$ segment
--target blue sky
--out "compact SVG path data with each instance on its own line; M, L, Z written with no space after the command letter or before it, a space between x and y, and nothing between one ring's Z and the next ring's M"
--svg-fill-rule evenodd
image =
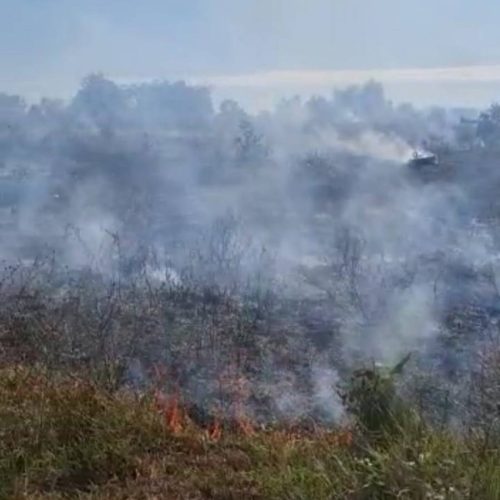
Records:
M500 92L500 76L494 72L485 80L485 68L500 66L500 2L496 0L4 0L0 0L0 88L34 94L66 94L73 91L81 77L95 70L123 80L188 77L215 82L229 93L251 91L254 86L250 78L247 90L242 83L248 75L290 72L316 75L318 80L305 85L310 88L328 86L332 79L320 81L325 72L350 71L370 71L379 76L386 70L440 68L482 66L480 82L472 73L468 81L447 81L452 91L443 90L444 82L399 82L396 86L409 89L410 94L454 93L462 94L465 102ZM294 89L294 81L286 83L274 87ZM229 77L241 78L237 86ZM275 82L268 78L269 90ZM300 78L296 87L304 86Z

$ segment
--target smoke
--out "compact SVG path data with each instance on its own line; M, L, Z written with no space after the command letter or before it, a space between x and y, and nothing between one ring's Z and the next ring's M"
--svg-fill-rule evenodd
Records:
M73 269L96 267L106 276L114 276L117 255L133 269L134 258L143 251L155 254L145 271L151 281L221 287L236 296L250 286L265 288L292 300L313 301L314 328L302 325L312 337L311 342L331 346L341 338L340 355L349 360L361 358L393 363L410 350L424 350L438 338L448 306L455 303L491 303L498 295L495 281L480 278L486 266L498 271L498 232L495 224L486 221L478 231L476 222L497 216L494 207L498 174L484 150L464 153L459 142L460 112L443 109L417 110L408 104L396 105L387 100L381 86L373 82L333 93L329 98L283 100L274 110L252 115L230 100L215 110L207 88L164 82L122 86L95 74L84 80L78 93L67 103L44 99L30 107L19 97L0 95L0 192L2 239L0 254L4 260L32 259L45 247L53 248L61 262ZM329 362L311 369L313 400L333 419L341 418L341 407L331 383L338 376ZM439 151L438 179L430 181L406 165L414 150ZM286 413L302 405L291 381L289 389L274 395L279 408ZM459 278L466 269L476 273L468 282Z

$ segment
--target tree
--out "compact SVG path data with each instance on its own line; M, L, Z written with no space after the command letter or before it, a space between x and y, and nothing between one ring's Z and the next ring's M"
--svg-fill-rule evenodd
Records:
M500 104L494 104L485 112L481 113L478 122L477 131L477 135L486 147L492 147L500 145Z
M239 133L235 140L235 144L237 156L237 160L243 164L259 162L266 158L268 153L267 148L264 143L263 136L257 133L252 123L248 120L241 120L239 127Z
M71 111L84 120L88 120L102 130L111 130L118 125L123 123L123 118L127 108L126 97L122 89L113 82L98 74L92 74L84 79L81 88L73 100L71 106Z

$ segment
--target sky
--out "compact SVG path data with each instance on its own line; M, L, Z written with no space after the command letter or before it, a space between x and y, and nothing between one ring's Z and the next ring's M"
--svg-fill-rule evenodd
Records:
M327 92L332 87L373 77L383 82L396 98L429 102L446 100L465 105L482 104L500 94L500 4L497 0L314 0L0 0L0 90L21 93L33 98L43 95L68 96L75 92L82 77L92 72L99 72L123 82L153 79L185 79L214 86L217 93L262 105L288 93Z

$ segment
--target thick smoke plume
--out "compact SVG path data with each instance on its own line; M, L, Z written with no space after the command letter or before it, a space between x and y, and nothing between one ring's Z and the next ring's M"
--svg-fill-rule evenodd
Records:
M140 282L163 293L186 292L164 329L165 339L151 346L144 340L151 325L144 319L142 334L128 339L138 349L129 355L126 377L139 385L147 377L144 360L161 357L170 366L182 365L187 351L172 349L199 333L200 350L190 369L177 368L194 399L199 403L218 390L213 348L200 339L213 331L240 332L238 348L243 351L249 330L255 334L251 341L263 346L284 341L286 353L262 347L257 363L259 386L275 406L276 414L299 415L312 405L325 418L341 419L342 408L333 387L344 367L369 360L392 364L412 350L420 367L455 380L470 366L477 350L496 334L499 272L497 196L500 178L494 141L497 123L493 112L476 121L464 120L471 112L440 109L418 110L407 104L395 105L386 98L381 86L373 82L302 102L299 98L284 101L273 110L253 116L230 100L215 109L208 89L177 82L119 85L98 75L88 77L70 103L47 100L28 106L20 97L0 95L1 239L0 252L4 262L30 269L46 254L71 276L90 271L99 276L98 289ZM58 298L71 289L71 283L53 278ZM410 162L413 153L437 157L436 163ZM461 330L460 349L448 348L447 340ZM69 351L83 350L76 339L67 345ZM217 366L229 367L222 348ZM115 328L110 320L101 329L107 332ZM309 380L304 392L297 387Z

